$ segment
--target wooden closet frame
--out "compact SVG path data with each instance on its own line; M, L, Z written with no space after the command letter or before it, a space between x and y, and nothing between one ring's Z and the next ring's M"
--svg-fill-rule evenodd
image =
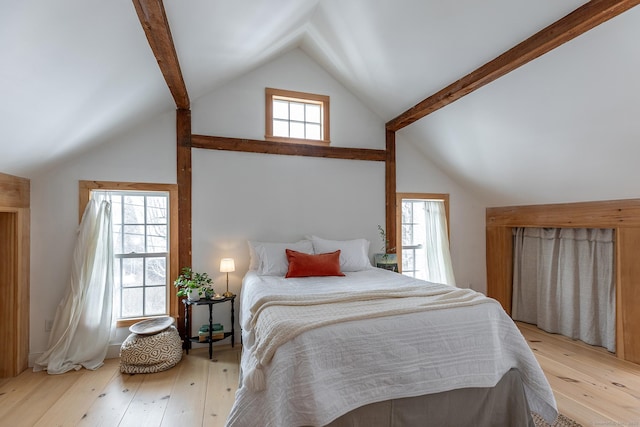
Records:
M518 227L567 228L611 228L615 231L616 322L616 353L619 358L640 364L640 316L640 238L640 199L536 205L487 208L486 213L486 243L487 295L499 301L507 312L511 314L513 271L513 238L512 229Z

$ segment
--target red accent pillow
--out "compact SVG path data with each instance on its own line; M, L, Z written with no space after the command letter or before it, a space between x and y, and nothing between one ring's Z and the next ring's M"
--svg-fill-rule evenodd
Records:
M286 255L289 263L288 270L285 278L298 277L325 276L345 276L340 269L340 249L334 252L312 255L295 251L290 249L286 249Z

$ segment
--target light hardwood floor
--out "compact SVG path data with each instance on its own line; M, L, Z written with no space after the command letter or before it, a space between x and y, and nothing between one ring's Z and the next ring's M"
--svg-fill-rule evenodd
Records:
M119 359L110 359L97 371L82 370L61 375L49 375L43 372L35 373L29 370L12 379L0 379L0 426L20 427L25 426L136 426L223 426L232 405L237 385L240 351L227 346L216 348L213 361L209 360L207 349L195 349L174 368L157 374L137 375L119 374ZM605 351L556 335L547 334L530 325L518 324L549 380L554 392L561 413L579 422L584 426L640 426L640 366L619 360Z
M80 370L58 375L49 375L44 372L25 371L15 378L0 380L0 426L14 427L31 426L92 426L178 427L207 426L223 426L232 405L238 381L240 351L238 346L234 349L229 346L215 349L213 360L208 360L208 349L193 349L176 367L160 373L131 375L119 373L119 359L107 359L103 367L95 371Z
M541 366L553 390L560 412L585 426L640 426L640 365L621 360L600 347L595 347L558 335L545 333L534 326L522 323L517 323Z

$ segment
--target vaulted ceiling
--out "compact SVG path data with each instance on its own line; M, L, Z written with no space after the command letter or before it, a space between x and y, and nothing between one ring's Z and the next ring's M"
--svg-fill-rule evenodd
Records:
M640 26L640 8L636 7L398 132L400 138L416 145L434 164L491 205L640 197L635 181L640 181L636 160L640 155ZM393 0L231 0L164 0L165 8L190 99L194 99L298 46L364 102L386 122L428 96L470 72L585 3L577 0L489 0L485 1ZM71 154L98 145L139 122L176 108L130 0L31 0L27 2L3 2L0 8L0 51L4 60L0 71L0 171L29 177Z

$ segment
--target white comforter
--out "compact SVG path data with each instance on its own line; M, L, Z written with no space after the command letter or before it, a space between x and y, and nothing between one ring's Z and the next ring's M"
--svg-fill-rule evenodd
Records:
M266 389L257 392L242 382L236 396L236 400L228 419L228 426L274 426L325 425L341 415L362 405L384 400L422 395L467 387L493 387L510 368L517 368L521 373L530 407L551 422L556 416L555 401L547 381L523 337L497 302L440 310L434 310L332 324L304 332L279 347L268 364L262 367L266 380ZM251 308L271 294L308 295L311 299L325 293L371 291L393 287L438 286L379 269L371 269L341 277L290 279L248 273L243 282L240 312L244 348L241 366L244 373L255 367L251 361L255 346Z

